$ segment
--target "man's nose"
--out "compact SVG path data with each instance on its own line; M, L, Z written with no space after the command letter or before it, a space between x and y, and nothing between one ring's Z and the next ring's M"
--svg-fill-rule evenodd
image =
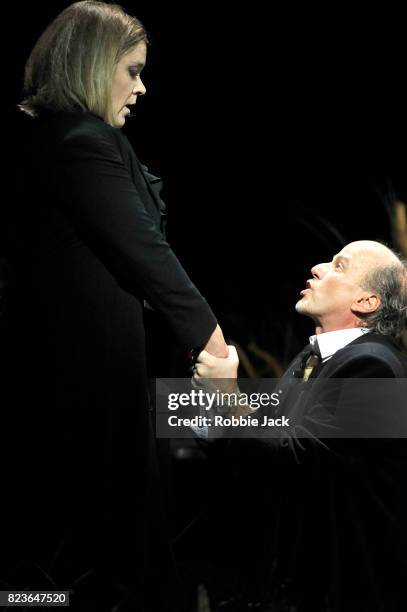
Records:
M313 277L313 278L322 279L324 275L325 275L329 264L327 263L320 263L311 268L311 273Z

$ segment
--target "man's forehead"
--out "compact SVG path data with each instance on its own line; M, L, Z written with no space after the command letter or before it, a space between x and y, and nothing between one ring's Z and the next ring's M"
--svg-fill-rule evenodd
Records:
M345 245L337 255L338 256L346 258L354 264L360 264L373 262L384 263L397 260L396 256L392 252L392 251L382 244L374 241L358 241Z
M351 244L345 246L338 252L334 256L334 258L341 258L349 260L362 259L367 254L367 250L359 248L356 248Z

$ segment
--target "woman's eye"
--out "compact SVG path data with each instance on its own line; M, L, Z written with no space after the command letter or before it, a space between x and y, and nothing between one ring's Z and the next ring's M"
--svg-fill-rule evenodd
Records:
M136 70L129 70L129 73L132 78L134 78L138 76L139 74L140 73Z

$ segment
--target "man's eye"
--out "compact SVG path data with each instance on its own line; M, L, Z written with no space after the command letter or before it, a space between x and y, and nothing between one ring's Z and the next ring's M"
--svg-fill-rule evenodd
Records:
M129 73L132 78L134 78L138 76L139 76L139 72L136 70L129 70Z
M343 266L341 262L337 262L335 265L335 268L338 269L342 269L343 267Z

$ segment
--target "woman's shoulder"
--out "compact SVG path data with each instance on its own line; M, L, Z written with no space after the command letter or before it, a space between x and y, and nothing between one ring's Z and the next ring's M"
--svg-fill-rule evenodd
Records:
M52 111L44 110L35 117L32 117L23 112L19 112L18 123L18 127L22 129L24 133L30 134L34 138L40 140L45 144L47 142L52 142L57 145L67 143L72 140L79 138L100 140L100 138L113 142L116 140L114 133L114 128L106 123L102 118L92 113L80 110L76 111Z
M48 113L39 118L41 127L50 126L53 133L58 136L61 142L66 142L73 138L82 137L90 138L95 137L99 138L102 137L110 140L114 139L113 132L114 128L106 123L103 119L92 113L82 111L66 112L62 111L57 113Z
M13 131L18 157L22 153L33 165L44 164L47 159L49 164L53 166L60 161L65 162L73 158L89 159L93 157L131 165L131 160L135 154L129 142L118 128L111 126L98 116L90 112L78 111L71 112L63 111L54 112L50 111L44 111L36 117L32 117L23 112L19 112L17 129Z

